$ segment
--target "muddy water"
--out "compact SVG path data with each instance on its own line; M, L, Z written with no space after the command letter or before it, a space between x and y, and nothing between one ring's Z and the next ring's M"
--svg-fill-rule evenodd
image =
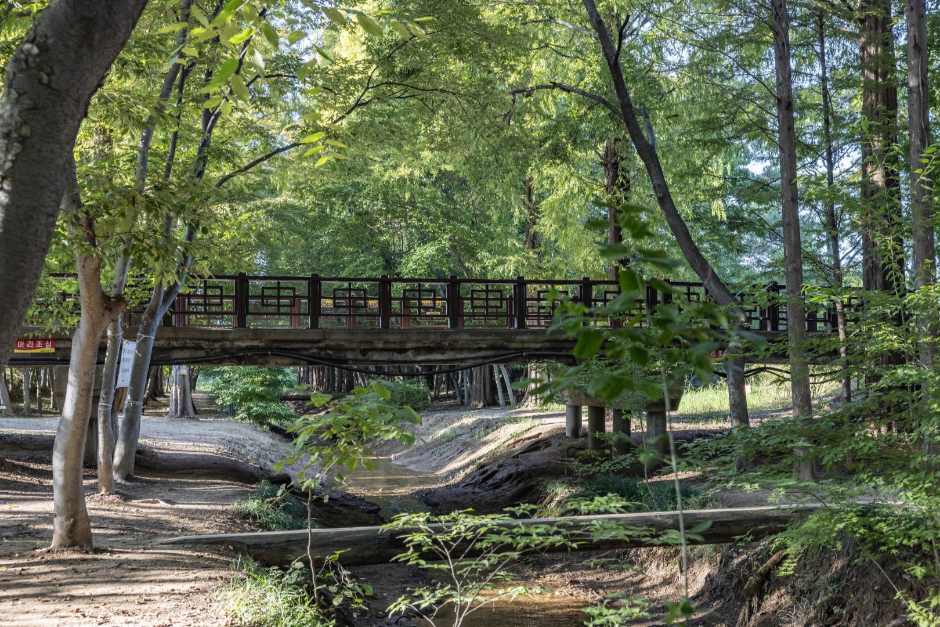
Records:
M376 467L371 471L359 466L355 471L343 470L344 481L340 481L333 477L327 482L331 489L357 495L380 506L383 519L388 520L398 513L414 513L428 510L422 501L411 494L414 490L437 486L444 482L444 478L434 473L416 471L394 463L388 457L376 457L372 459Z
M387 520L396 514L428 511L423 502L411 494L414 490L438 486L446 482L443 476L432 473L413 470L395 463L386 457L375 457L375 468L371 471L361 467L352 472L346 471L342 482L333 477L327 482L331 489L340 490L360 496L380 506L383 518ZM581 609L591 604L588 599L557 594L547 589L543 594L518 597L512 600L500 601L472 613L461 623L465 627L573 627L584 625L587 616ZM433 623L438 627L448 627L454 624L454 616L444 608ZM424 622L423 627L432 624Z

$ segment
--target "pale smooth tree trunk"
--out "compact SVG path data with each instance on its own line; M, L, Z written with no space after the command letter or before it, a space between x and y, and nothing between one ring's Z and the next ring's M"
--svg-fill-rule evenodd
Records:
M4 300L0 313L0 364L8 363L12 348L38 282L55 227L60 205L70 180L75 139L91 98L126 41L146 4L146 0L57 0L44 8L12 56L7 66L0 106L0 291Z
M718 304L730 310L733 328L739 328L743 320L743 312L740 307L740 302L722 281L700 250L692 237L687 225L676 207L655 148L645 136L642 129L621 69L617 49L611 38L610 30L601 17L593 0L582 0L590 21L599 41L604 59L608 67L619 107L620 114L633 144L648 173L660 209L686 261ZM732 423L743 425L749 424L742 366L741 376L737 376L735 368L729 369L728 383L729 389L729 406L736 414L732 416Z
M143 401L155 333L161 316L160 304L163 293L163 288L159 286L155 289L151 300L141 318L136 339L136 348L132 370L114 453L113 472L115 480L123 482L134 474L134 464L140 429Z
M0 416L8 416L12 415L12 407L8 389L6 384L5 375L6 368L0 368Z
M101 290L101 258L76 252L81 310L79 326L73 334L67 388L53 448L53 533L52 548L92 548L91 530L85 503L82 470L86 439L92 407L97 355L102 336L111 320L120 313L124 306L124 301L112 299ZM64 204L70 211L82 211L72 165L73 187ZM93 220L82 217L81 226L90 244L94 244Z
M108 342L104 365L102 371L102 378L97 411L98 434L97 451L98 491L103 494L114 494L113 467L113 459L115 443L115 432L112 417L114 413L115 389L119 357L121 350L123 332L120 315L110 322L107 331Z
M184 366L174 365L171 383L171 391L170 402L167 415L170 417L180 417L185 418L194 417L196 414L192 399L189 366Z
M789 35L790 19L786 0L771 0L776 82L779 158L781 180L782 222L787 303L787 321L793 409L793 417L812 423L812 404L806 344L807 337L805 307L802 291L803 285L802 257L797 176L795 119L792 88L790 41ZM796 453L795 473L801 481L816 481L815 464L809 452L802 446Z

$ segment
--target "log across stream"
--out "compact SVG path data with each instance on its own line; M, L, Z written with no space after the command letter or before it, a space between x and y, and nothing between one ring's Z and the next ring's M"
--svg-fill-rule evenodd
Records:
M387 563L406 550L399 533L394 534L379 527L351 527L347 528L314 529L308 534L307 530L183 536L157 542L166 545L193 545L229 549L249 554L262 563L274 565L287 565L298 559L306 559L309 540L313 559L317 563L342 550L340 560L346 567ZM569 538L577 544L576 550L562 545L547 551L601 550L655 546L663 544L671 532L679 532L680 513L675 511L623 514L523 519L501 523L508 529L538 525L552 525L569 530ZM690 529L704 523L710 523L707 529L699 533L700 539L689 539L689 544L718 544L758 540L783 530L797 519L817 510L820 506L766 506L760 507L685 511L682 515L685 528ZM613 523L643 529L644 533L623 538L594 539L592 532L598 522ZM432 525L432 530L443 530L442 525ZM469 557L476 555L471 548L465 555Z

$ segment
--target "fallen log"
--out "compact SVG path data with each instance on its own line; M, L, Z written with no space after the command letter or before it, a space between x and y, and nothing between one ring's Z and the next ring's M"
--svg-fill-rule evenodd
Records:
M675 511L643 513L524 519L499 524L508 529L544 524L563 526L571 532L570 538L578 544L576 550L604 550L656 546L670 532L678 532L680 515ZM797 519L814 511L821 506L768 506L750 508L695 510L683 512L685 529L710 521L710 527L700 533L701 541L690 539L689 544L718 544L757 540L782 531ZM340 562L347 566L369 565L387 563L406 550L398 532L394 534L377 527L351 527L312 530L310 540L313 559L318 563L341 550ZM298 559L306 560L308 540L307 530L187 536L158 541L162 545L195 545L228 549L248 554L264 564L285 566ZM645 530L643 537L613 538L598 540L591 535L596 521L617 523ZM568 547L561 546L547 549L551 551L570 551ZM432 530L442 530L442 525L432 525ZM466 557L477 555L471 549Z

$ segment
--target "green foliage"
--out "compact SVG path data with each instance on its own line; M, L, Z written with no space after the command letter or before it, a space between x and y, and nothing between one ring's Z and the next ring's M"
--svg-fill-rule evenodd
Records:
M643 597L630 597L622 593L615 593L605 598L602 604L583 609L590 619L584 623L588 627L615 627L629 624L637 620L651 617L646 610L649 604Z
M204 367L201 373L201 378L205 378L207 388L215 395L217 404L220 409L227 411L230 405L234 408L236 419L261 425L283 423L293 420L294 414L290 407L279 399L283 391L294 385L293 375L287 368L237 366L236 367Z
M278 486L266 481L261 481L256 487L252 494L245 499L234 503L233 507L235 514L258 524L265 530L270 531L303 529L307 527L307 514L305 506L286 491L284 486Z
M468 614L482 606L501 600L511 599L535 591L523 585L514 584L509 568L523 552L558 546L573 546L564 529L550 525L521 526L509 514L475 515L468 510L440 516L425 513L397 515L382 531L398 533L408 551L397 556L394 560L421 567L440 579L435 585L410 590L389 607L391 614L413 611L431 624L460 626ZM436 616L445 606L455 614L444 622ZM472 548L478 555L464 558Z
M279 470L287 463L301 462L303 466L296 482L303 489L316 489L333 467L345 467L353 471L360 465L370 470L374 467L369 443L375 440L397 440L410 445L416 438L406 425L422 423L420 417L411 407L402 407L391 400L391 394L385 382L374 381L367 386L354 389L350 396L331 402L327 395L313 395L311 405L328 406L326 413L303 416L288 430L294 434L294 454L276 465L274 470Z
M390 394L390 402L396 405L410 407L415 410L423 410L429 408L431 404L431 399L430 392L424 379L419 378L415 379L406 379L402 381L390 381L382 380L381 385L387 389Z
M263 627L335 627L338 623L336 614L340 611L354 618L364 607L364 598L372 594L372 588L355 580L341 567L334 556L318 571L316 579L320 583L314 584L309 570L298 561L286 569L275 567L262 567L249 557L239 557L232 563L233 575L227 587L222 590L222 597L228 614L239 624Z

